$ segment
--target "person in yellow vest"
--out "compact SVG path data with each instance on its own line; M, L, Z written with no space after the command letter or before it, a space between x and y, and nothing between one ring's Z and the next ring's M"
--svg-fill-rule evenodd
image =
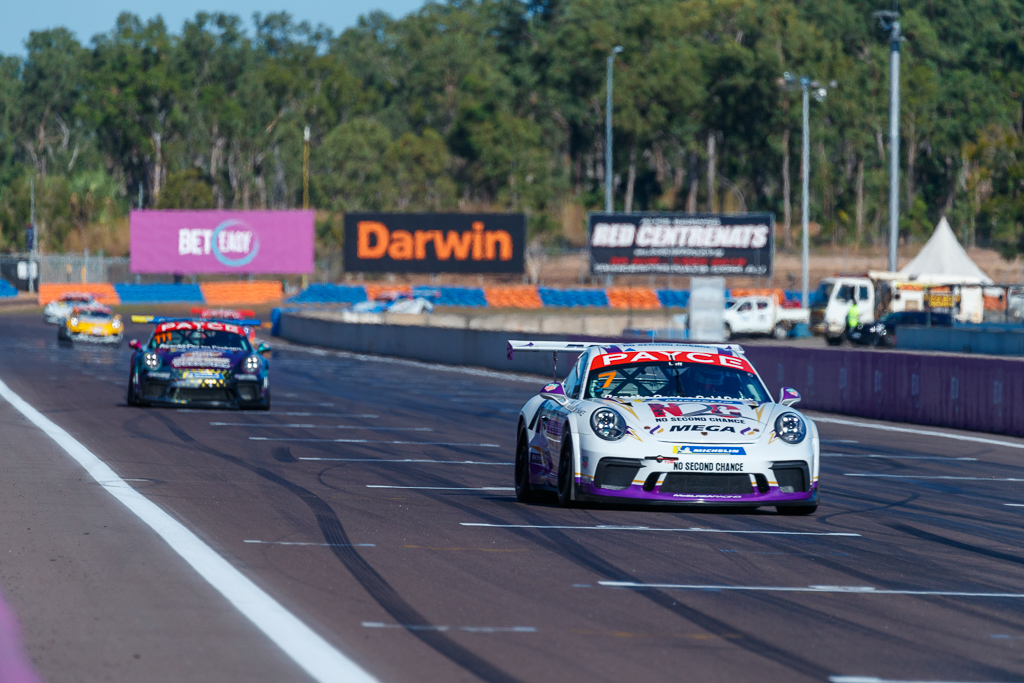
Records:
M851 304L848 310L847 317L847 326L846 333L848 338L851 331L859 325L860 313L859 307L856 298L851 299Z

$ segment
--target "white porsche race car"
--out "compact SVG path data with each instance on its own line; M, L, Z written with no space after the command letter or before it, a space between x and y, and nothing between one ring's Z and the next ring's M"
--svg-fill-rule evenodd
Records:
M61 324L69 317L74 307L88 305L95 302L95 297L90 293L68 292L63 294L57 299L52 300L45 305L43 311L46 322L52 324Z
M579 352L579 358L564 382L548 384L521 409L518 423L515 468L515 490L520 501L531 502L539 490L555 490L563 507L582 501L628 504L644 503L758 507L774 505L780 514L801 515L814 513L818 505L819 439L815 423L791 407L801 398L794 389L782 388L779 402L773 401L767 388L738 345L634 344L509 341L509 358L515 351Z

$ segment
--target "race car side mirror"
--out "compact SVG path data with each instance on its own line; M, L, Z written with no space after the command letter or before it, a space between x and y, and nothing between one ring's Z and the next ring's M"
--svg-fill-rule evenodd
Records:
M264 343L260 343L257 348L257 353L262 354L271 352L271 347Z
M786 406L793 406L801 400L800 394L794 389L787 387L783 387L780 391L780 397L779 404Z
M564 406L568 403L568 399L565 394L562 385L559 383L551 383L546 385L541 389L540 396L545 399L552 400L559 404Z
M136 350L141 350L142 346L140 342L136 339L134 339L129 342L129 347Z

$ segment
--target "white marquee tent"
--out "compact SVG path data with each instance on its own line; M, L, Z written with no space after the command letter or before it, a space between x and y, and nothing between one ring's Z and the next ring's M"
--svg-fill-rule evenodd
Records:
M899 277L908 279L946 283L962 282L964 284L993 284L993 280L976 265L959 243L946 218L942 217L932 236L914 259L899 271Z

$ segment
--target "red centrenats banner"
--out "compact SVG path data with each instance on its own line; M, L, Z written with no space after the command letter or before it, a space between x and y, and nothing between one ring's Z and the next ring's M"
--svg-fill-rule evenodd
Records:
M677 351L638 351L603 354L595 357L591 364L591 369L596 369L610 366L649 362L664 362L671 361L710 365L741 370L754 375L753 367L744 358L730 355L721 355L708 352L688 351L681 350Z
M242 335L246 334L243 328L238 326L214 321L206 322L196 321L194 322L184 321L162 323L155 328L155 333L178 330L200 330L223 331Z

